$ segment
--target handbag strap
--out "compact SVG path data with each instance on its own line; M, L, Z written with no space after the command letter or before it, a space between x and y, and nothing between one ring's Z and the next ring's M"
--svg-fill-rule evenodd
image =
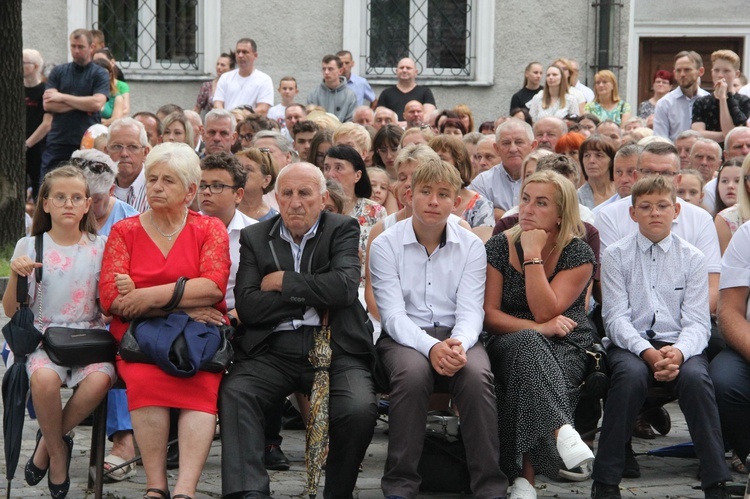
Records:
M175 309L179 304L182 299L184 292L185 285L189 278L183 276L178 279L175 285L174 291L170 301L161 309L166 312L169 312Z
M42 287L41 283L43 274L42 266L35 269L36 287L36 291L35 300L38 304L38 315L37 319L38 325L37 329L43 332L42 303ZM36 256L35 261L38 263L43 263L43 234L38 234L35 238L35 248Z

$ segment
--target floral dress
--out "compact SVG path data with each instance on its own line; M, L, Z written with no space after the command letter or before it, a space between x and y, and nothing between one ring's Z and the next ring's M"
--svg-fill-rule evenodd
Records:
M607 110L602 107L600 103L596 102L589 102L584 107L584 112L592 114L598 117L602 121L610 120L621 126L622 115L631 112L631 108L629 104L623 101L620 101L612 110Z
M52 326L58 326L84 329L105 327L101 310L98 303L98 284L106 238L85 233L77 244L63 246L54 242L48 233L43 233L43 268L42 279L40 287L41 295L37 297L37 285L34 273L28 277L29 286L30 308L36 316L35 326L42 332ZM112 383L117 380L113 363L96 363L83 366L66 367L55 364L51 361L40 343L36 350L28 357L27 370L29 377L38 369L45 368L53 370L59 375L61 382L72 388L93 372L102 372L108 375ZM26 237L18 241L13 255L14 259L26 254L31 260L36 260L35 237Z
M348 215L357 219L360 226L360 237L359 241L361 268L360 288L364 288L365 265L366 259L367 242L371 228L379 221L387 218L387 212L383 206L367 198L358 198L352 210Z

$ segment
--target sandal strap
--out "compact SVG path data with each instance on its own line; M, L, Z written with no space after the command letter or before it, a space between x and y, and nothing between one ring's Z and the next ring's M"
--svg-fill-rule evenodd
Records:
M168 491L164 491L160 489L154 488L148 488L145 495L144 494L143 499L170 499L170 495ZM159 494L159 497L151 495L149 493L154 493Z
M185 494L178 494L174 496L173 495L172 499L193 499L192 497Z

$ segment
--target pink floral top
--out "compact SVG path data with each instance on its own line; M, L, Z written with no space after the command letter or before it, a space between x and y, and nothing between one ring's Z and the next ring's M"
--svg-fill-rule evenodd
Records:
M739 205L735 204L733 206L726 208L720 212L716 215L724 219L728 226L732 235L733 235L746 220L742 219L739 209Z
M84 234L78 244L63 246L56 244L46 232L43 236L43 276L41 286L41 327L39 327L39 301L36 295L37 284L33 273L29 278L30 307L35 316L37 329L43 331L50 326L62 326L76 328L104 328L102 313L98 303L98 283L106 237ZM35 237L27 237L18 241L14 252L13 259L26 254L33 260L37 257L34 246Z
M357 202L352 210L348 215L357 219L360 226L360 250L361 274L360 287L364 287L364 281L367 243L371 228L379 221L387 218L387 212L383 206L367 198L358 198Z

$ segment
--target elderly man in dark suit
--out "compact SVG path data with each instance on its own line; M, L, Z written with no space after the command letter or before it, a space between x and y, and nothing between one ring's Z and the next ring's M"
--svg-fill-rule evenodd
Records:
M284 168L277 179L276 194L280 209L279 216L243 229L240 240L240 263L235 286L235 303L244 332L239 339L235 363L221 385L219 406L222 428L222 485L224 498L262 498L270 496L269 479L263 465L264 435L264 412L294 391L310 392L314 370L307 359L313 343L312 334L326 311L329 318L333 356L330 371L330 448L327 460L325 498L350 498L355 485L359 466L372 437L377 411L372 369L375 359L371 324L357 298L360 267L358 253L359 225L355 219L322 211L328 195L323 174L310 163L295 163Z

